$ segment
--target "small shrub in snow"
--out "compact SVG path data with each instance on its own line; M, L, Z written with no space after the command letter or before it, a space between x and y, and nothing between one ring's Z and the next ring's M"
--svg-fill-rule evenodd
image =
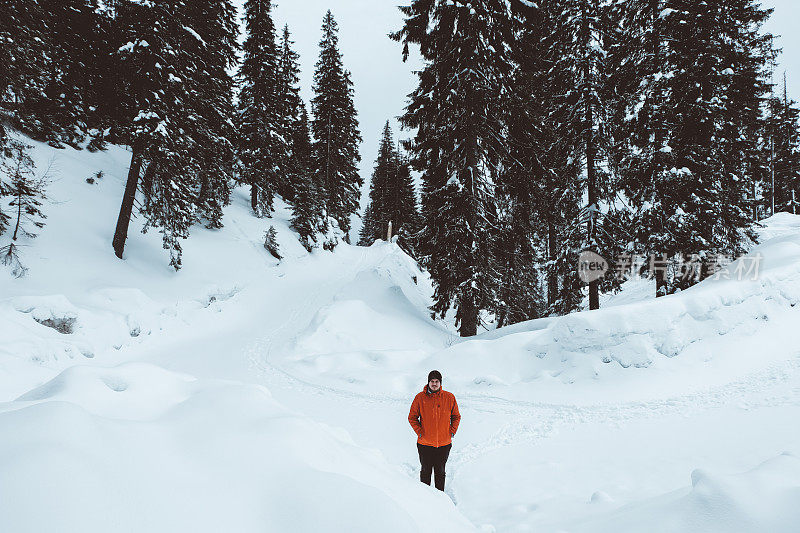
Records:
M93 184L97 181L101 180L104 176L104 174L102 170L97 172L92 176L86 179L86 183Z
M282 257L279 252L279 246L276 239L277 234L274 226L270 226L265 235L264 248L270 252L272 256L279 260L283 258Z
M0 248L0 262L5 266L9 267L13 276L19 278L24 276L28 269L21 263L19 256L18 246L13 243Z

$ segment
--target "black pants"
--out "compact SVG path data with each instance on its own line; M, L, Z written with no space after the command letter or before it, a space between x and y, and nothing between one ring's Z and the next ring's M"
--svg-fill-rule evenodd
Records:
M435 481L435 487L443 492L445 481L445 467L452 445L450 444L439 447L428 446L417 443L418 451L421 464L420 481L428 485L431 485L431 475L433 470Z

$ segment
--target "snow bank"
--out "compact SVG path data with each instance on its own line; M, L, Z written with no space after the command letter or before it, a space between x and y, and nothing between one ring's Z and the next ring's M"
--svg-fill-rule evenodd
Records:
M27 390L38 379L26 380L17 372L22 368L39 368L51 377L53 372L92 359L98 354L107 354L142 342L154 332L158 332L176 315L176 309L159 304L137 289L103 288L87 291L78 297L81 306L76 305L63 294L23 296L0 299L0 362L0 399L8 399Z
M231 303L244 288L276 277L275 268L278 262L263 249L263 234L270 225L276 226L282 254L290 260L308 256L289 227L290 209L278 198L273 219L257 219L249 213L247 190L236 188L221 230L209 230L197 224L185 244L184 268L178 274L170 269L158 232L141 233L142 218L133 218L128 236L124 262L113 256L111 243L131 155L124 147L109 145L106 151L92 152L70 148L59 149L22 137L33 148L30 152L40 175L47 170L50 180L47 191L50 200L43 207L48 218L37 239L24 242L22 261L28 269L26 277L15 279L7 269L0 268L0 389L0 400L9 400L52 377L69 366L94 360L107 365L126 360L121 352L140 346L197 320L198 316L217 312Z
M731 345L757 334L770 335L775 329L784 341L795 333L784 327L800 318L800 216L782 215L766 222L768 228L778 227L770 240L752 249L748 256L732 264L716 279L709 279L683 292L665 297L518 324L463 341L433 356L430 361L432 366L443 366L452 361L458 361L457 382L461 386L558 382L569 384L619 375L621 369L635 370L666 365L671 358L705 362L726 354L719 343L729 337ZM761 261L757 280L730 279L741 261ZM785 351L790 342L784 342L783 354L751 354L759 365L772 361L771 357L791 358L793 354Z
M198 380L145 364L128 364L112 368L74 367L17 400L0 405L0 529L7 531L238 531L371 531L406 532L433 528L442 531L463 531L472 529L446 496L410 478L398 468L389 466L378 452L357 447L346 434L302 417L277 404L265 388L215 380Z
M407 370L423 363L429 354L444 347L453 336L442 323L431 320L428 310L432 290L429 279L397 245L378 241L367 250L373 258L370 266L358 271L352 280L339 289L330 301L324 303L316 310L310 323L296 335L293 342L282 350L271 354L274 359L289 358L284 364L296 375L317 380L321 378L337 384L367 384L378 387L385 393L406 393L419 387L419 375L413 375Z
M607 516L576 527L568 531L598 533L607 532L620 533L659 532L748 533L758 531L777 533L797 531L800 520L800 459L790 454L786 453L767 461L750 471L736 475L720 475L701 470L694 470L691 475L692 487L643 502L623 507Z
M379 242L368 249L371 266L356 265L354 279L318 305L307 325L299 325L289 344L260 349L271 364L302 380L361 394L380 394L397 400L419 390L430 368L442 370L448 389L478 395L542 401L574 401L578 403L674 396L727 383L769 366L796 357L795 352L786 348L800 344L800 332L794 326L800 315L800 217L786 215L767 220L764 230L773 232L740 263L761 256L757 280L744 279L709 279L686 291L662 298L641 299L646 280L634 280L634 296L621 296L600 310L524 322L462 340L443 324L429 320L430 293L429 280L393 245ZM726 272L735 272L736 262Z

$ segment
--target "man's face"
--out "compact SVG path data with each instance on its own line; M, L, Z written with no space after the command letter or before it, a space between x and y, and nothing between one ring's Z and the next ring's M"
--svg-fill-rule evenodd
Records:
M441 383L439 379L435 379L430 380L429 383L429 389L432 391L436 391L440 389L441 385Z

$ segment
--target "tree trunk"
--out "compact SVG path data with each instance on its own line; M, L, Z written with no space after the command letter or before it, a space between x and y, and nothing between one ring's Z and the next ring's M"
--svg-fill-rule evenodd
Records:
M11 241L16 241L18 236L18 232L20 227L21 221L22 204L21 185L18 190L17 199L16 197L17 202L18 212L14 233Z
M551 309L558 297L558 275L555 263L557 258L556 251L557 246L556 229L551 217L548 217L547 225L548 237L548 259L551 264L547 274L547 286L548 284L547 295L548 309Z
M259 204L258 193L258 186L254 184L251 187L251 192L250 196L251 200L251 207L255 215L259 215L258 204Z
M505 322L507 314L507 309L504 307L505 308L501 309L498 315L497 323L496 328L499 329L505 326Z
M475 304L473 294L464 295L463 293L459 299L457 316L459 317L459 333L461 337L467 337L477 335L478 315L478 310Z
M587 237L588 248L596 252L595 239L595 220L597 205L597 197L595 164L597 148L594 133L594 112L592 98L590 43L591 38L590 17L590 2L587 0L584 8L583 33L582 43L584 47L584 76L585 134L585 147L589 214ZM599 309L599 279L589 283L589 310Z
M142 163L142 159L136 147L134 146L127 180L114 236L112 244L117 257L122 259L134 202L136 192L140 176Z

